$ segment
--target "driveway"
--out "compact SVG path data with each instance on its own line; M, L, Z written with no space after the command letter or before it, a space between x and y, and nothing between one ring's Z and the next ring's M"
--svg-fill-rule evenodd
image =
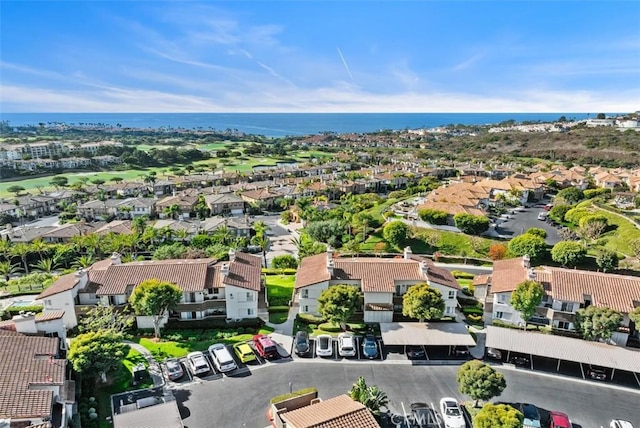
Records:
M270 245L269 250L267 253L267 262L269 267L271 265L271 261L274 257L285 254L289 254L297 257L297 247L292 243L292 239L298 234L294 230L296 225L286 226L279 223L280 215L265 215L263 216L255 216L252 221L263 221L269 228L266 233L270 240Z
M508 215L509 219L500 219L495 229L496 233L506 238L510 239L522 234L527 230L531 228L543 228L547 233L546 243L550 245L554 245L562 240L558 232L558 229L545 221L538 220L537 215L545 210L541 207L533 207L525 208Z
M420 401L437 404L442 397L449 396L464 400L469 398L459 394L455 378L459 365L416 366L364 361L345 363L334 361L308 362L296 361L262 366L244 377L226 377L174 389L185 427L194 428L206 426L237 427L265 427L269 425L265 415L270 399L274 396L307 387L317 387L321 398L325 399L347 392L359 376L363 376L369 385L378 385L389 396L389 407L394 412L401 413L412 402ZM496 401L534 403L545 416L545 411L554 410L566 412L572 419L574 428L597 428L608 425L612 418L627 419L639 427L640 419L637 410L640 394L632 391L598 385L593 382L587 382L511 369L498 368L506 378L507 388Z

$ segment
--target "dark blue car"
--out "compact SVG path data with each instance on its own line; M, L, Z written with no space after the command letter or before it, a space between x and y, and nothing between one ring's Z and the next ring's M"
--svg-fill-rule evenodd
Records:
M364 357L371 359L377 358L378 354L378 350L375 335L371 334L367 334L364 338L362 343L363 353Z

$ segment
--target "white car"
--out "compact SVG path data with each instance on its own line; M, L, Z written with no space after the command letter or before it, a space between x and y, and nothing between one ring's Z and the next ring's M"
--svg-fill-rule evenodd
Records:
M198 351L192 352L187 355L187 360L189 368L194 375L199 375L208 373L210 371L210 367L203 353Z
M466 424L461 410L455 398L447 397L440 399L440 410L443 417L443 420L446 428L465 428Z
M355 339L351 334L347 333L341 333L338 337L338 352L340 356L345 357L352 357L356 356L356 352Z
M321 357L328 357L332 356L333 352L333 343L331 335L320 335L316 337L316 354Z
M610 428L633 428L633 426L631 422L623 420L615 419L610 422Z

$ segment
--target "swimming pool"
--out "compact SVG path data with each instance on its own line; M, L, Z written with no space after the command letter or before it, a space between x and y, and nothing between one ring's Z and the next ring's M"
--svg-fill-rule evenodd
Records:
M35 306L35 300L16 300L9 306L14 307L24 307Z

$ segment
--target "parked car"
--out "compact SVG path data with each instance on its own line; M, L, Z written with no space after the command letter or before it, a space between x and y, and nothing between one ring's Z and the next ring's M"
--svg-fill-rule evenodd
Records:
M457 402L454 398L449 397L445 397L440 400L440 411L444 422L445 428L465 428L466 424L461 410Z
M509 361L512 364L522 366L530 366L530 361L529 357L516 355L512 355Z
M245 363L256 360L256 356L250 346L246 343L236 343L233 347L236 354L242 363Z
M406 354L408 358L413 360L416 359L425 359L426 357L426 353L423 347L421 346L413 345L409 345L411 346L407 346Z
M267 359L273 359L278 358L279 354L277 350L276 344L266 335L255 335L253 338L253 344L256 350L261 357Z
M615 419L616 420L612 420L610 424L610 428L633 428L633 426L631 422L625 420Z
M518 410L524 415L523 428L541 428L540 416L537 408L535 405L527 403L520 403Z
M310 343L308 333L305 331L298 331L295 336L294 343L294 350L296 354L300 356L309 354L310 348Z
M458 346L454 346L451 351L451 355L458 357L466 357L470 355L470 353L468 347Z
M338 354L343 357L352 357L356 356L356 352L355 341L354 337L348 333L341 333L338 337Z
M500 350L493 348L487 348L486 351L487 357L493 359L497 360L501 360L502 358L502 354Z
M187 359L189 368L194 375L202 375L208 373L211 369L202 352L196 351L197 352L192 352L187 355Z
M552 411L549 413L549 417L550 423L549 428L572 428L571 422L569 418L566 414L560 412Z
M170 358L164 361L165 371L167 379L174 381L179 379L184 376L184 371L181 363L175 358Z
M332 336L324 334L317 336L316 341L316 354L321 357L328 357L332 356L333 352L333 345Z
M547 211L542 211L538 213L537 218L539 220L544 221L546 220L548 215Z
M235 361L225 345L220 343L209 346L208 350L212 359L212 360L216 367L220 372L226 372L235 370L237 367Z
M607 375L605 370L602 368L590 365L587 371L587 374L591 379L603 381L607 379Z
M430 408L428 404L422 402L410 403L411 414L414 424L413 426L423 428L439 428L440 425L434 410Z
M377 344L376 339L374 334L368 334L364 336L362 343L362 348L363 356L367 358L372 359L377 358L378 354Z

